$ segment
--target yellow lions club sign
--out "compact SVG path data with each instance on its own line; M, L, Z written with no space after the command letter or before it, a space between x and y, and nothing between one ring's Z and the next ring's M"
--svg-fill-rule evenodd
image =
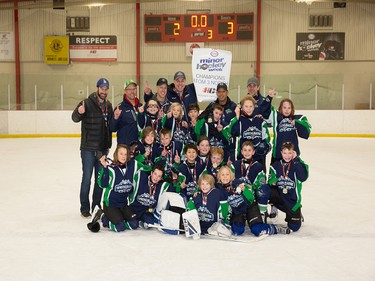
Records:
M44 63L47 64L69 64L69 37L67 36L45 36L44 41Z

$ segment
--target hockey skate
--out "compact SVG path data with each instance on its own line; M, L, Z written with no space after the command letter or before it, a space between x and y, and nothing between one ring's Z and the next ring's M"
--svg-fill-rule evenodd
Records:
M87 224L88 229L93 232L97 232L100 230L100 226L99 222L103 214L103 210L98 206L95 206L93 213L91 222Z
M278 234L290 234L292 232L290 228L288 226L279 224L275 224L274 226L275 226L277 233Z

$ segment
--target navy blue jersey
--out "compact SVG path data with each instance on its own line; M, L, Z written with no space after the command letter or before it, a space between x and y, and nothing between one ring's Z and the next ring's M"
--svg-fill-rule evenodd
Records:
M264 152L261 148L265 147L270 147L270 137L267 124L263 119L264 118L254 116L252 117L248 117L241 115L237 121L232 125L231 132L232 136L238 136L238 145L237 158L242 158L240 156L240 152L243 142L247 141L251 141L253 144L255 149L255 153L253 157L256 160L260 160L264 156ZM269 152L269 149L266 150Z
M137 119L138 121L138 125L141 131L142 130L148 126L153 128L155 133L155 142L159 143L159 133L162 127L162 123L161 118L157 118L157 116L154 116L146 112L142 112L144 113L138 113Z
M167 128L171 130L172 139L179 142L184 145L185 144L189 142L190 142L190 136L189 129L183 126L182 124L182 120L178 120L176 119L172 116L171 118L167 118L167 115L165 115L162 120L162 124L163 128Z
M181 193L187 197L188 199L194 195L194 193L198 191L198 188L197 183L199 178L203 173L205 170L206 166L198 161L194 161L196 162L192 164L189 164L185 161L179 165L179 174L183 177L179 177L181 182L185 182L186 186L183 190L182 188L180 192Z
M270 167L270 172L268 182L271 186L275 186L278 190L279 195L284 199L283 201L287 203L288 207L295 211L301 206L301 202L302 198L301 194L302 188L302 184L308 177L308 165L303 162L299 157L297 157L288 163L283 160L275 161Z
M129 195L133 192L133 183L134 177L136 173L141 167L139 163L133 159L130 159L124 166L108 165L105 169L103 166L100 171L98 177L98 183L101 188L105 189L104 194L103 200L104 204L108 207L112 207L121 208L128 205L128 199Z
M294 145L294 149L297 153L297 155L300 155L300 151L298 141L299 136L300 137L308 140L311 130L311 126L308 121L306 117L302 115L296 115L288 117L284 117L277 111L272 107L272 113L270 117L270 121L273 127L273 131L274 135L273 142L272 156L276 159L281 159L281 147L284 142L292 142ZM292 120L296 121L294 125L292 125Z
M159 145L155 143L150 145L147 145L141 142L142 141L137 141L137 146L135 152L135 159L141 163L150 167L154 165L156 157L158 156L158 149ZM150 151L150 154L147 156L145 155L146 149Z
M235 176L235 179L237 179L244 183L251 185L254 189L256 189L266 182L266 176L264 172L263 167L259 162L252 160L247 160L250 162L248 163L247 164L245 159L241 159L243 160L238 160L233 162L230 168L234 172Z
M139 220L145 212L153 213L157 205L158 200L163 193L167 191L168 187L168 184L162 181L156 184L152 184L150 177L150 172L139 171L134 178L135 183L134 187L134 191L131 195L129 199L131 205L130 205L133 211L136 215Z
M195 209L197 209L198 214L202 233L207 233L207 229L214 223L220 221L226 217L224 209L226 209L225 205L227 205L227 203L222 192L214 187L206 194L199 192L189 203L193 202Z
M244 191L238 188L242 181L236 180L228 184L216 183L216 188L223 192L224 197L227 201L230 207L232 213L236 215L246 214L247 205L248 206L252 204L254 200L254 195L249 185L245 185Z

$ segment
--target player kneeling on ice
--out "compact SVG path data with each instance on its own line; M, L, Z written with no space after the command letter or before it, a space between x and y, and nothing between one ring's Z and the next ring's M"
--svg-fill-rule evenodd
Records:
M164 166L160 164L157 164L153 166L151 173L143 171L139 171L135 176L134 181L135 182L134 191L130 196L129 200L131 209L135 214L140 226L144 228L149 228L149 225L153 225L157 221L158 215L154 215L157 204L162 195L167 191L169 184L161 181L164 175Z
M233 235L240 235L244 233L245 227L245 222L247 221L251 231L256 237L264 234L269 234L269 235L281 233L285 234L289 234L290 230L286 227L280 225L268 224L263 223L263 220L257 204L254 199L254 191L252 186L243 182L238 179L234 179L234 174L228 166L222 166L218 173L218 178L217 189L223 193L224 198L229 204L231 213L230 224Z
M203 174L198 181L199 192L195 194L195 196L188 201L187 210L192 210L196 209L198 214L201 231L202 234L213 234L227 236L231 235L230 231L228 228L229 224L229 219L228 204L222 192L215 188L215 180L213 176L209 174Z
M298 231L302 224L301 203L301 198L302 184L308 177L308 167L297 155L292 142L286 142L282 144L281 151L282 159L271 164L268 184L263 185L260 189L258 202L265 206L269 203L274 205L279 210L286 213L286 217L285 220L292 231ZM265 213L267 210L260 210Z
M86 226L93 232L98 232L100 229L99 221L101 220L103 227L107 227L117 232L123 231L126 229L136 229L138 226L138 220L136 219L136 215L132 210L128 203L129 196L133 191L133 180L138 170L142 168L143 170L151 169L150 167L142 165L135 160L130 158L130 150L128 146L123 144L119 144L116 149L113 155L114 160L110 164L110 159L106 159L106 155L99 159L102 167L99 173L98 180L99 186L105 190L103 194L103 211L97 205L94 211L92 221Z

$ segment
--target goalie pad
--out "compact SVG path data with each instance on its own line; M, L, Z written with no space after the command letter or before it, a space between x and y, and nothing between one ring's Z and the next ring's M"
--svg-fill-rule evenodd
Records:
M180 208L185 209L185 203L183 199L179 194L171 192L167 192L163 193L158 201L157 207L156 208L156 212L158 212L160 214L162 210L166 210L170 209L171 206Z
M222 224L220 222L216 222L207 230L208 234L223 237L230 237L232 236L231 231Z
M160 220L160 226L163 227L163 226L166 228L161 228L160 230L166 233L174 235L178 235L179 233L180 221L181 215L178 213L168 210L163 210L161 211Z
M200 238L201 230L198 213L196 209L193 209L182 214L182 218L186 237L191 237L194 239L198 239Z

